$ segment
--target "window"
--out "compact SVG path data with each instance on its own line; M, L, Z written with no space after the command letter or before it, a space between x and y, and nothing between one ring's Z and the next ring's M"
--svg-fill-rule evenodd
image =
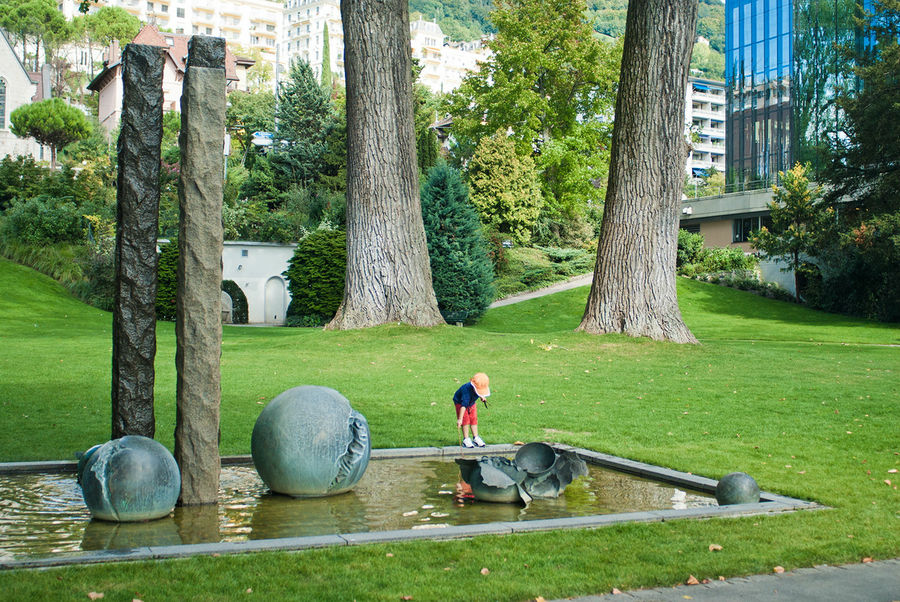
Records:
M161 4L161 12L166 13L168 13L168 5L164 4Z
M748 217L735 219L733 222L733 242L748 242L751 233L759 229L763 226L771 227L771 219L767 217L755 216L757 217Z
M147 11L150 12L154 11L154 6L153 2L147 2Z
M206 35L212 35L213 31L211 27L206 27L205 30Z
M247 257L248 255L248 250L246 249L242 249L241 252L241 256L243 257Z
M176 17L180 18L184 18L185 16L185 10L186 9L178 7L180 8L176 8Z

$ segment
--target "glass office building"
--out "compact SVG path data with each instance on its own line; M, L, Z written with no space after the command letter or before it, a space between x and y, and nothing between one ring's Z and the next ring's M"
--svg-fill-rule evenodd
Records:
M817 166L829 138L840 132L840 114L834 102L837 90L857 85L844 48L864 42L854 21L872 0L726 0L726 95L727 101L726 181L730 190L761 187L773 182L778 172L788 169L797 162L809 162Z

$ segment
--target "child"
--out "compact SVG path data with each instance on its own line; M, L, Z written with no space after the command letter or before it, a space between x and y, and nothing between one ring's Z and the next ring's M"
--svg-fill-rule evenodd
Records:
M478 434L477 403L479 399L486 405L485 397L490 396L489 381L488 376L484 373L479 372L474 375L469 382L461 386L456 392L453 397L456 412L458 428L462 426L464 437L462 444L465 448L484 447L485 443ZM470 426L474 439L469 437Z

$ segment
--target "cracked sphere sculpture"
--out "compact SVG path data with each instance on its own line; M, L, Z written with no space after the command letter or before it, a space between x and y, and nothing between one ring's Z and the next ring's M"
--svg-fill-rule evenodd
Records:
M252 431L251 452L258 475L272 491L297 497L317 497L337 494L350 490L364 474L372 450L368 424L364 416L352 408L348 400L337 391L328 387L306 385L290 389L275 397L260 414Z
M85 462L79 469L79 478L84 500L93 518L116 522L130 522L150 520L166 516L174 509L181 487L181 478L178 466L171 452L155 440L137 435L129 435L90 449L84 456Z

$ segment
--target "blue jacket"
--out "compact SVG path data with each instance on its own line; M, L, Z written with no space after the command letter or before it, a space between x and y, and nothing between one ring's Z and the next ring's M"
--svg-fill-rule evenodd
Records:
M455 393L453 397L453 400L455 404L465 407L469 407L475 404L480 399L473 384L471 382L467 382L460 387Z

